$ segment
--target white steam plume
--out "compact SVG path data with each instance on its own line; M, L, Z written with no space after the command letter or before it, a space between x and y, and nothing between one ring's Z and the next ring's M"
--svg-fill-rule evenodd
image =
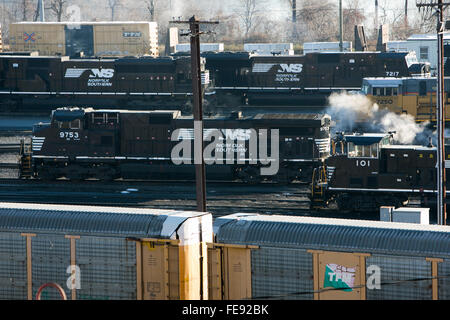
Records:
M340 131L351 132L357 129L360 129L365 132L384 132L395 131L394 140L401 144L410 144L414 143L427 144L430 136L435 141L435 135L431 130L427 128L428 123L417 124L412 116L408 114L403 114L399 115L386 109L380 109L378 105L362 94L351 94L342 92L340 93L333 93L329 98L329 106L326 111L336 123L335 131Z

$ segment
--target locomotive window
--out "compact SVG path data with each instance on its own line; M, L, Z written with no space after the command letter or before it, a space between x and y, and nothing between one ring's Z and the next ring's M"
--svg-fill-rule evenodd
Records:
M117 113L108 113L110 114L106 114L106 122L110 124L118 124L119 122L119 118Z
M398 94L398 88L392 88L392 94L393 96L397 96Z
M76 119L70 122L70 129L80 129L81 127L81 123L80 119Z
M420 47L420 59L428 60L428 47Z
M386 88L385 87L386 93L385 95L387 96L391 96L392 94L392 88L388 88L390 87Z
M366 145L356 145L353 143L349 142L348 145L348 157L351 158L359 158L357 157L366 158L377 158L378 156L378 144Z
M104 123L104 114L102 113L93 113L92 118L92 122L95 124L100 124Z
M63 122L59 121L58 123L58 127L61 129L70 129L70 122Z
M362 91L365 95L369 94L369 86L367 85L363 85L362 90Z
M377 87L373 88L373 96L384 96L385 94L385 90L384 90L385 88L384 88Z

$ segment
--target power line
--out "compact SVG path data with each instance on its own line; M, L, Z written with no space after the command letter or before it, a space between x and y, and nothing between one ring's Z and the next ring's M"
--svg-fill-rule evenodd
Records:
M321 293L331 291L341 291L345 288L325 288L321 290L303 291L287 293L281 295L263 296L259 296L253 297L250 299L276 299L292 297L292 296L309 295L317 293ZM398 285L410 283L415 283L423 281L429 281L443 279L450 279L450 274L435 277L419 278L414 278L402 280L396 280L388 282L380 283L380 286L385 286ZM353 289L359 289L366 288L368 285L360 285L350 288ZM381 289L372 289L377 291L381 291Z

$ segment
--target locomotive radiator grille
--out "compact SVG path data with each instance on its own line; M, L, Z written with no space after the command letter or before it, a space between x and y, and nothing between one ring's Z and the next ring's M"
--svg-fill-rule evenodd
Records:
M334 172L336 168L334 167L332 167L328 166L326 170L327 174L327 180L330 181L334 174Z
M32 139L32 151L41 151L43 145L45 141L45 137L37 137L33 136Z
M327 138L323 139L315 139L316 146L318 147L320 153L330 153L331 148L330 147L331 140L330 138Z

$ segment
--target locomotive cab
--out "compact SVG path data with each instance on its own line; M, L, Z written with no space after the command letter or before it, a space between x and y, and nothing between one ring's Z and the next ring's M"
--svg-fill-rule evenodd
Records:
M380 168L380 155L382 147L391 143L391 134L370 133L360 134L344 135L344 141L346 145L346 151L342 154L333 156L326 160L328 184L331 188L334 185L363 188L364 187L375 187L378 183L377 178Z
M394 78L364 78L363 81L361 93L367 96L372 102L377 104L381 108L386 109L397 114L401 114L407 111L403 110L402 80Z

